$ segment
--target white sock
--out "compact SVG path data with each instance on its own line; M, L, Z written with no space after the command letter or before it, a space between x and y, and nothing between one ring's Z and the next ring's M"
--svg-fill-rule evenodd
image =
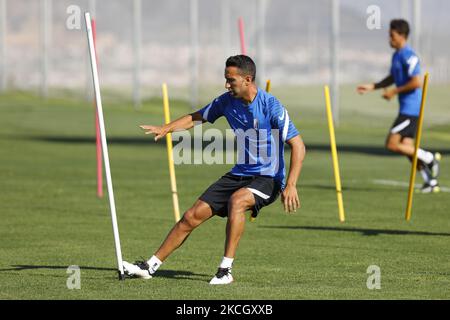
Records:
M428 173L425 169L421 169L419 170L422 177L425 183L430 183L428 182L432 179L431 178L428 174Z
M149 269L150 274L154 274L162 264L162 263L154 254L147 262L150 268Z
M229 258L224 256L221 263L219 267L222 268L232 268L232 265L234 258Z
M435 187L438 183L436 179L431 179L429 182L430 186L434 187L434 185Z
M427 164L429 164L433 161L434 157L432 153L419 148L417 152L417 155L420 160Z

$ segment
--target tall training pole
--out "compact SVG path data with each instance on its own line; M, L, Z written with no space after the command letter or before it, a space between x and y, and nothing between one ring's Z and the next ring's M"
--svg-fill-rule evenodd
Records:
M85 56L87 57L86 62L86 74L85 81L86 79L85 88L86 99L87 101L91 101L94 99L94 95L92 86L92 82L91 69L89 58L89 53ZM91 17L91 21L96 19L97 18L96 11L96 0L88 0L88 13L89 11ZM89 48L87 48L87 51L89 51ZM95 43L95 38L94 40L94 45Z
M267 92L269 93L271 89L271 81L269 78L266 82L266 90L265 88L266 92Z
M267 0L258 0L256 4L257 6L257 63L259 71L259 76L256 78L258 79L261 87L263 82L262 82L265 77L266 73L265 66L265 58L264 60L265 52L265 20L266 12Z
M102 153L101 140L100 133L100 129L95 97L92 84L91 67L89 60L87 65L86 82L86 99L92 101L93 101L95 116L94 115L95 123L96 147L96 176L97 188L96 193L98 198L103 198L103 176ZM92 32L93 38L93 44L96 57L96 64L98 69L97 43L96 20L96 4L95 0L89 0L88 5L91 21ZM88 50L89 52L89 45Z
M412 44L415 52L420 52L421 42L420 44L421 34L421 11L422 7L421 4L421 0L413 0L413 21L412 26L413 24L412 37Z
M6 91L7 85L6 50L6 16L7 18L6 11L6 0L0 0L0 92Z
M189 61L191 70L190 71L191 79L190 83L191 87L190 89L191 93L191 109L197 108L198 104L198 93L199 89L198 85L199 79L199 37L198 4L198 0L190 0L190 37L191 45L190 56Z
M344 222L345 220L344 207L343 202L341 182L340 175L338 160L337 150L336 146L335 133L333 121L332 109L330 103L330 98L329 87L325 86L324 88L326 104L326 110L329 129L330 140L332 156L333 165L335 180L338 205L339 218L340 222Z
M409 21L410 13L410 9L409 2L412 0L401 0L401 4L400 8L401 14L401 18L405 19L405 20Z
M141 45L142 31L141 20L142 15L141 10L142 6L141 0L134 0L133 5L133 18L134 32L133 36L134 44L134 57L133 80L133 100L135 109L139 109L141 106L141 93L140 89L141 83L141 72L140 74L141 66Z
M49 49L50 39L51 17L51 0L40 0L40 31L41 71L40 95L46 98L48 95L48 81Z
M247 52L245 43L244 28L244 23L242 17L239 17L238 20L238 27L240 42L241 54L246 55L247 55Z
M170 132L166 136L167 147L168 157L168 161L170 177L171 185L171 190L173 202L175 220L177 223L180 219L179 203L178 198L175 170L174 163L173 154L172 137ZM170 123L170 114L168 92L166 83L163 83L162 87L163 97L163 104L164 110L165 124Z
M331 82L333 117L334 122L338 127L340 118L339 115L339 45L340 41L339 37L340 31L340 15L339 11L340 5L340 0L331 0L332 19L331 46Z
M424 107L426 99L428 83L428 78L429 74L426 72L424 79L421 103L420 110L416 132L415 149L411 168L409 188L408 195L407 206L405 216L405 220L409 221L411 217L412 204L414 187L416 173L417 163L418 162L417 153L419 149L422 131L422 127L424 114Z
M231 55L230 52L230 2L228 1L221 1L221 8L220 6L221 14L221 32L223 51L223 55L224 61Z
M90 14L87 12L85 15L86 28L88 40L91 65L96 103L99 120L103 155L106 177L110 207L112 224L115 246L116 254L119 276L119 280L123 280L125 277L123 267L122 256L120 242L116 212L112 181L111 177L109 160L106 136L106 132L104 122L100 89L98 76L97 63L94 45Z
M102 198L103 196L103 177L102 154L101 139L99 122L98 113L96 105L96 100L94 97L93 101L95 116L96 140L96 150L97 172L97 197ZM96 22L94 18L91 18L91 24L93 39L93 43L96 59L96 64L98 61L96 39Z

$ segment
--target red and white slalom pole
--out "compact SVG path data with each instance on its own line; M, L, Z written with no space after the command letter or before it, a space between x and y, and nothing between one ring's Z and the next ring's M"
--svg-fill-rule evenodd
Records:
M98 74L96 57L93 38L93 33L90 15L87 11L85 15L86 28L88 39L90 57L94 88L100 131L103 155L105 170L108 193L111 215L114 239L119 275L119 279L122 280L125 278L124 273L119 235L113 189L110 168L108 152L102 106Z
M241 53L241 54L246 55L247 55L245 43L244 30L244 23L242 17L239 17L238 22L238 26L240 39Z
M95 116L96 138L96 149L97 171L97 195L99 198L103 198L103 178L102 155L102 151L100 133L100 129L99 125L98 114L96 106L96 100L94 99ZM96 46L96 26L95 19L91 18L92 31L94 48L96 59L98 61Z

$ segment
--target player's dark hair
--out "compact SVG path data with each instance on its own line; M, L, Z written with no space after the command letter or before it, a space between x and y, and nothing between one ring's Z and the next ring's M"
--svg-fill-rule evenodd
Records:
M404 35L404 36L407 40L410 30L409 25L407 21L403 19L395 19L390 21L390 29L397 32L398 33Z
M237 55L233 56L230 56L226 61L226 67L236 67L241 71L243 75L249 75L252 77L252 81L254 82L256 77L256 66L253 60L249 57L245 55Z

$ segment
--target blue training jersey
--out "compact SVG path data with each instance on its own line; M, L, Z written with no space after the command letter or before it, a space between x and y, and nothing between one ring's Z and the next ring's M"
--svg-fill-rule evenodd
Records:
M405 46L394 53L392 59L391 74L397 87L403 86L410 81L412 77L420 74L420 65L418 56L415 53L409 46ZM415 116L419 116L422 91L421 87L408 92L398 94L398 98L400 106L399 113L403 115Z
M232 174L242 176L251 176L260 175L273 177L281 186L284 190L285 184L284 142L300 134L299 133L290 119L287 111L281 103L272 95L258 88L257 95L251 104L247 105L242 100L235 98L228 92L216 98L209 104L198 111L207 122L214 123L220 116L225 116L236 137L237 145L237 161L231 172Z

